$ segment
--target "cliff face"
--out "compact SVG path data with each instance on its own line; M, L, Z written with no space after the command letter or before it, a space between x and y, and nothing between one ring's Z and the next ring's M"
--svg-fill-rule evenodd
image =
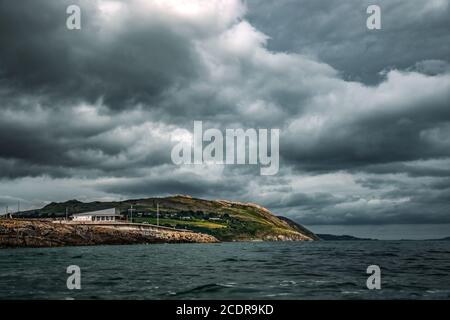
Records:
M0 247L4 248L11 247L46 247L69 246L100 245L132 244L155 243L209 243L218 242L218 240L212 236L199 233L165 230L151 231L153 230L130 230L99 226L65 224L53 223L49 221L31 220L20 220L0 219Z

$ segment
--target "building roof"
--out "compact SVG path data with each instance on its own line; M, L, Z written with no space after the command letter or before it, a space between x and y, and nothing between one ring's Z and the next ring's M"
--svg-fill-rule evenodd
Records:
M114 208L109 208L111 209L97 210L99 211L86 212L72 215L75 216L114 216L120 216L120 214L116 214L116 209Z

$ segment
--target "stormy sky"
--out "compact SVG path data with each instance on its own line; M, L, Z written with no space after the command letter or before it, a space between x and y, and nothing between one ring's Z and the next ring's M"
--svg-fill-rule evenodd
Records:
M16 1L0 0L0 212L5 207L15 208L20 200L22 209L39 207L53 201L76 199L83 201L110 200L181 194L212 199L226 199L259 203L277 214L287 216L307 225L407 224L450 223L450 0L379 0L375 1L289 0L210 0L206 1L148 0L113 1L99 0L26 0ZM206 128L280 128L280 169L276 176L261 176L255 166L174 165L170 158L176 132L192 131L194 120L202 120ZM366 7L377 3L381 8L382 30L368 30ZM81 7L81 30L68 30L66 9L71 3Z

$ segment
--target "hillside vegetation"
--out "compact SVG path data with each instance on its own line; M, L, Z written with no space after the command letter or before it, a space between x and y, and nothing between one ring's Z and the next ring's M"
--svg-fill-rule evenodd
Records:
M122 213L132 219L127 210L133 205L134 210L132 222L157 224L157 203L159 207L159 225L187 229L212 235L222 241L265 240L318 240L317 236L302 226L286 218L275 216L268 210L256 204L236 202L221 200L210 200L198 199L187 196L171 196L173 197L137 199L115 202L95 202L85 203L75 200L59 203L52 203L40 209L22 212L20 216L45 218L50 217L64 217L67 207L69 214L113 208L119 208Z

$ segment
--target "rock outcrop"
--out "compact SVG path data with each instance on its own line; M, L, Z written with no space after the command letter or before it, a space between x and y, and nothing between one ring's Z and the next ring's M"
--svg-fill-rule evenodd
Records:
M136 244L153 243L208 243L219 242L216 238L210 235L185 231L179 231L166 229L156 230L137 230L116 228L104 226L81 224L62 224L34 219L23 220L21 219L0 219L0 247L4 248L11 247L46 247L69 246L102 245Z

